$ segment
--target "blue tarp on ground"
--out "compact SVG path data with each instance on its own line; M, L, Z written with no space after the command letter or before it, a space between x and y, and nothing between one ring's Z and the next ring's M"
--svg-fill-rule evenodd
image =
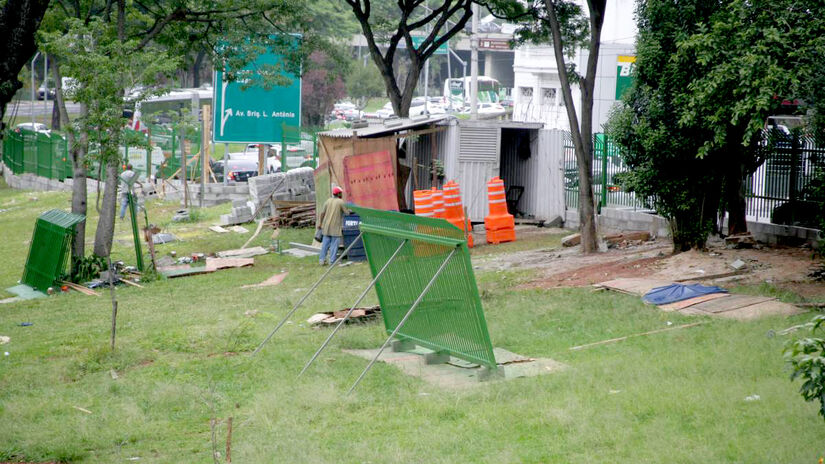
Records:
M726 293L728 291L717 286L706 286L698 284L672 284L666 286L654 288L643 296L643 301L657 305L662 305L676 302L704 295L718 293Z

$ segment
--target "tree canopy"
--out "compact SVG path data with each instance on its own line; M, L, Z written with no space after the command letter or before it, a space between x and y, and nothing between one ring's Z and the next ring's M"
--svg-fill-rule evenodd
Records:
M387 0L345 0L355 17L367 42L369 52L383 78L387 92L396 114L407 117L418 81L420 73L427 61L439 47L461 31L472 15L473 0L434 0L425 5L423 0L391 2ZM397 66L401 49L409 62L405 75L399 72L403 67ZM414 35L420 37L421 41L417 46L413 40Z
M811 92L810 78L823 54L823 21L810 13L816 10L813 0L781 0L777 2L732 0L722 2L706 0L649 0L639 4L637 12L639 30L635 84L625 99L625 106L615 114L610 123L611 132L626 151L626 159L632 171L625 176L625 185L643 196L653 197L658 211L672 220L676 250L703 246L708 233L716 223L716 214L721 209L729 213L729 233L746 232L744 181L763 161L766 147L761 137L767 117L778 112L784 99L806 98Z

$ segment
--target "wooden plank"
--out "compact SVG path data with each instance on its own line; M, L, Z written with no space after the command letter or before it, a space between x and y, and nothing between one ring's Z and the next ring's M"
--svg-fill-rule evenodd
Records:
M669 285L673 282L669 281L649 279L643 278L622 278L600 283L596 286L607 288L616 291L633 295L642 296L654 288Z
M715 314L715 316L730 319L742 321L747 320L751 320L769 316L789 316L804 313L805 311L793 305L775 300L771 300Z
M707 323L707 321L702 321L700 322L692 323L674 327L670 327L626 336L610 339L569 348L569 349L574 351L596 346L622 341L631 338L650 335L660 333L692 327Z
M774 298L758 296L740 295L731 295L727 298L717 299L700 303L693 306L693 309L699 310L711 314L716 314L741 308L769 301L776 299Z
M714 293L712 294L704 295L668 304L660 305L659 308L665 311L677 311L707 301L730 296L728 293Z

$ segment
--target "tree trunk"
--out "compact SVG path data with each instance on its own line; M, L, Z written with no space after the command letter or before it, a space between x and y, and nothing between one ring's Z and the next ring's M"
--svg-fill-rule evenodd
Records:
M193 79L192 78L193 87L198 88L201 84L201 78L200 73L202 64L206 54L203 50L199 50L194 61L192 69Z
M7 0L0 11L0 43L3 43L4 52L0 61L0 121L4 119L6 107L22 84L18 78L19 72L31 58L36 50L35 35L42 19L49 5L49 0Z
M734 235L743 234L748 232L748 228L746 218L746 201L744 191L744 173L745 169L740 161L731 166L725 178L725 189L726 203L728 214L728 235ZM741 155L736 157L737 160L742 159Z
M101 257L109 256L112 248L117 202L118 178L119 164L116 156L110 156L105 169L105 176L104 193L100 215L95 236L94 249L94 254Z
M85 132L81 133L79 142L75 137L75 133L72 129L66 108L63 92L59 58L52 57L52 69L56 85L55 94L55 106L58 111L61 124L67 129L66 133L69 156L72 163L73 173L72 200L71 213L87 216L87 183L86 176L85 155L88 145L88 137ZM85 231L86 221L80 223L75 227L76 233L73 239L72 248L72 262L85 258ZM82 104L80 110L81 119L87 117L88 109L86 105Z
M586 253L598 252L598 241L595 212L595 199L592 186L592 156L593 152L592 129L592 108L601 32L604 16L605 0L588 0L590 12L590 40L586 74L581 83L582 101L582 121L579 123L572 96L571 86L564 57L564 47L560 23L553 0L544 0L548 16L547 20L551 30L554 53L569 122L577 160L579 175L579 210L582 251Z
M60 111L57 100L57 97L54 98L52 111L51 126L52 130L60 131L61 127L61 120ZM57 93L57 89L60 88L59 86L55 88L55 93Z

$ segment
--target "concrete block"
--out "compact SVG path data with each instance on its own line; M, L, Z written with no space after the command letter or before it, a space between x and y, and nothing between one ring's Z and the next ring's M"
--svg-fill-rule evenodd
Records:
M393 340L391 343L391 347L394 352L401 352L410 351L415 349L415 343L410 340Z
M432 364L444 364L450 361L450 356L449 352L445 351L438 351L436 352L426 353L424 357L425 357L425 364L431 365Z

